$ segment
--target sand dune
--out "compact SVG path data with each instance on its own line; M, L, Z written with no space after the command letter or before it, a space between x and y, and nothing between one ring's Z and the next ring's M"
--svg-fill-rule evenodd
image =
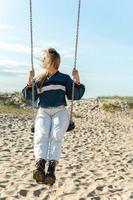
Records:
M71 132L65 134L62 153L60 161L57 167L57 179L56 183L52 188L35 182L32 177L32 172L35 162L33 152L33 137L30 131L31 118L27 116L20 116L1 113L0 116L0 200L13 200L17 199L34 200L45 200L49 199L54 200L128 200L133 199L133 110L125 110L112 113L103 111L100 107L97 107L93 110L92 108L96 105L96 101L92 100L82 100L79 102L75 102L74 109L74 120L76 124L76 128Z

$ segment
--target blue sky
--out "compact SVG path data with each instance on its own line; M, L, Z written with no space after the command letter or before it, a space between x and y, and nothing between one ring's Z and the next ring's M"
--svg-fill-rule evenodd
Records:
M132 76L133 72L133 11L132 13L133 4L133 0L82 0L81 10L80 31L77 66L81 77L81 81L86 85L86 92L84 96L86 98L99 96L116 95L132 96L133 92ZM0 0L0 15L0 91L20 91L25 85L27 80L28 72L30 68L30 59L29 48L30 44L29 33L29 0L24 0L20 1L16 0ZM33 0L33 24L34 48L34 59L36 74L41 73L41 63L37 58L41 58L42 50L48 47L53 47L57 49L61 55L62 59L60 71L71 74L71 70L73 66L74 58L75 35L76 27L77 8L78 0Z

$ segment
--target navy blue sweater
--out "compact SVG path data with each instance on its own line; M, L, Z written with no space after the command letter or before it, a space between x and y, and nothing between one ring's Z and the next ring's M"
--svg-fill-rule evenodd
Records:
M35 101L38 100L38 107L46 108L51 107L55 107L63 105L65 106L67 105L66 103L65 94L69 100L72 99L72 89L73 81L70 77L69 75L61 73L62 72L57 71L53 76L49 77L47 76L45 79L41 88L41 91L39 88L39 83L37 82L35 82L34 91L34 97ZM82 84L79 85L75 84L74 95L74 100L80 100L83 95L85 91L85 86ZM32 100L32 88L27 86L22 90L23 95L26 99L27 100Z

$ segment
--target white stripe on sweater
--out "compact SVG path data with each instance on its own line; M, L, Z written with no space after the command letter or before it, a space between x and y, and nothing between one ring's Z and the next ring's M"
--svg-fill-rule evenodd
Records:
M45 86L41 88L41 91L38 87L37 89L37 93L40 94L44 92L45 91L56 90L60 90L58 89L65 91L66 91L65 86L59 85L47 85L49 86Z

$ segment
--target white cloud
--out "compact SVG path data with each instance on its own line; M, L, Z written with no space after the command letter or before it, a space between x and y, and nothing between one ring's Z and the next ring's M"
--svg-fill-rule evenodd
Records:
M28 63L24 62L15 60L11 60L4 58L6 59L2 58L2 60L0 57L0 74L7 73L29 73L27 72L31 69L30 64L30 63L26 62ZM34 66L36 72L38 73L39 69L40 71L40 67L39 65L35 63Z
M72 58L74 55L74 51L71 49L65 49L67 48L60 50L61 55L66 58Z
M0 41L0 50L8 51L9 53L9 51L12 52L22 53L26 54L30 54L31 48L30 50L30 46L27 46L21 43L12 43ZM72 58L74 55L74 49L69 47L70 48L65 48L65 46L62 50L62 48L59 48L59 51L62 57L67 58ZM43 53L43 49L45 49L42 47L34 47L33 51L34 55L38 55L41 59ZM47 44L46 46L47 42L44 46L45 46L45 48L48 48ZM1 24L0 26L1 28ZM4 28L4 25L3 26ZM8 29L8 26L7 27Z
M29 64L27 63L22 62L13 60L2 59L4 60L0 59L0 66L6 66L6 68L11 69L14 67L23 66L29 66Z
M15 28L15 26L13 25L4 24L0 24L0 30L14 30Z
M30 47L27 46L23 44L19 43L11 43L0 41L0 49L3 50L16 52L20 53L19 52L21 53L30 54ZM39 54L42 50L42 48L36 47L34 49L34 53L37 54Z

